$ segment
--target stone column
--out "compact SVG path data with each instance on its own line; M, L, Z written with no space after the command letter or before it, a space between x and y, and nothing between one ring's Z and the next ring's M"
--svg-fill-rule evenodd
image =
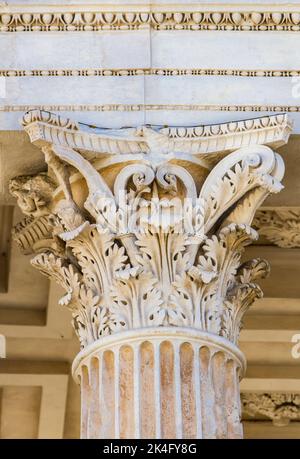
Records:
M235 346L223 338L188 327L167 327L139 329L114 335L98 341L77 356L73 366L75 376L81 384L82 394L82 438L242 438L242 430L240 419L239 378L245 368L244 357Z
M82 438L241 438L239 380L245 371L245 360L237 345L243 315L254 300L263 294L255 281L268 273L268 264L263 260L240 261L245 247L258 237L250 226L256 210L270 192L279 192L284 169L282 159L270 148L286 142L291 127L284 115L243 122L196 128L135 128L115 131L88 128L45 112L29 112L22 122L32 141L43 150L49 172L30 177L18 177L11 181L10 188L27 218L15 228L14 236L25 253L34 253L33 265L67 290L59 302L71 310L74 328L83 348L73 363L73 376L82 386Z

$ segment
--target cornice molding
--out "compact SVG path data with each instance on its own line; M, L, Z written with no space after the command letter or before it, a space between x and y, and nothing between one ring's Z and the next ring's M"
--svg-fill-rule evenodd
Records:
M210 111L233 112L257 112L297 113L300 112L300 105L237 105L189 104L114 104L70 104L50 105L44 104L24 105L0 105L0 112L25 112L34 110L64 112L74 112L78 111L85 112L128 112L151 111Z
M257 415L262 415L271 419L276 426L286 426L290 421L294 420L300 421L300 394L278 393L265 393L261 394L257 393L241 393L242 408L244 413L253 417L257 417Z
M300 248L300 209L292 209L259 210L256 214L253 223L253 227L257 229L260 235L266 237L267 240L276 245L282 248Z
M257 77L285 77L289 78L297 76L300 76L300 70L255 69L225 69L203 68L193 68L189 69L175 68L122 68L118 69L102 68L78 68L76 69L0 69L0 76L8 78L13 77L84 77L95 76L104 77L117 76L122 77L147 75L164 76L212 76Z
M19 5L18 10L8 8L6 12L0 13L0 32L52 32L118 30L137 30L151 27L155 30L188 30L195 31L199 30L242 31L300 31L300 10L295 6L291 9L285 6L266 9L262 6L247 5L243 8L223 7L217 4L214 8L192 4L183 8L179 6L170 8L166 5L150 6L141 6L125 7L115 7L111 5L85 8L78 6L66 9L61 6L30 8L24 8Z

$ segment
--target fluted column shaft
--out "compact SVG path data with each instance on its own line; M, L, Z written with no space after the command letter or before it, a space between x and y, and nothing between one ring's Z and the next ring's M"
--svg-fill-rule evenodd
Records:
M95 343L78 355L74 362L74 374L81 382L82 407L81 438L172 438L177 439L210 438L242 438L242 428L240 417L239 378L244 365L243 357L236 347L222 339L207 333L199 333L189 329L156 328L145 330L141 329L107 338Z

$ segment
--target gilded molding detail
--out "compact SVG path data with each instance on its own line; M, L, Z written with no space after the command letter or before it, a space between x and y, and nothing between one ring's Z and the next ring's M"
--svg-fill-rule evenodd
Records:
M263 260L254 260L241 264L241 256L245 247L257 238L257 232L250 227L256 209L270 193L280 191L284 168L282 160L268 145L257 145L258 138L274 146L286 143L291 127L285 115L198 128L156 128L144 127L113 130L83 127L66 120L55 121L55 115L37 112L24 115L23 124L33 143L42 149L49 167L49 175L16 178L11 183L11 191L18 198L19 206L31 217L28 232L34 222L45 216L53 223L40 246L34 240L30 250L36 254L32 261L33 266L62 285L67 292L59 302L71 310L75 330L83 347L90 345L101 337L122 331L150 327L190 327L225 338L233 343L237 342L243 315L252 302L262 294L255 280L268 274L268 264ZM202 145L209 136L214 142L202 152ZM242 137L246 133L250 145L245 146ZM23 239L26 222L20 229ZM230 146L223 142L230 137ZM45 241L50 240L45 251ZM19 237L17 227L14 236Z
M260 235L266 237L267 240L276 245L283 248L300 248L300 209L275 209L273 210L259 210L256 214L253 223L253 227L258 230Z
M68 11L38 12L7 12L0 14L0 32L52 32L116 30L137 30L150 27L156 30L196 30L245 31L300 31L300 13L296 11L277 12L273 11L240 11L236 10L220 11L165 11L167 10L153 11L88 11L84 12L72 10Z
M276 393L265 393L261 394L257 393L243 393L241 396L243 412L246 414L254 417L258 415L262 415L271 419L276 426L285 426L291 421L300 421L300 394Z

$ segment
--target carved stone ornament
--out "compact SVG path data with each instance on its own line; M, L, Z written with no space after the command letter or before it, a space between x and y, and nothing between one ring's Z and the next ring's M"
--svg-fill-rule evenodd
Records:
M253 223L254 228L258 230L260 235L265 237L270 242L282 248L300 248L300 210L296 208L289 208L291 209L261 210L256 213Z
M197 31L201 30L210 31L237 31L272 32L281 31L298 32L300 28L300 17L299 10L295 4L295 9L285 8L284 4L279 8L268 4L265 8L255 9L255 5L246 4L241 8L235 8L230 4L224 4L220 9L218 4L208 6L203 4L199 10L195 10L195 4L173 5L169 6L165 3L156 2L130 8L126 5L111 3L108 7L104 6L92 9L82 1L82 6L75 8L73 4L67 5L62 4L56 5L34 5L25 9L19 4L8 6L4 5L5 10L0 14L0 33L37 32L72 32L76 31L85 32L107 30L112 31L149 29L175 31L186 30Z
M242 400L243 412L248 415L256 418L258 415L265 416L272 420L274 424L279 427L288 425L290 421L300 421L300 394L276 393L265 393L261 394L257 393L243 393L241 397Z
M238 438L242 436L240 417L238 380L244 369L244 358L236 346L244 313L254 300L263 294L255 281L268 273L268 262L257 259L242 263L241 256L245 247L258 237L251 224L256 209L270 193L280 191L284 168L281 157L271 149L286 142L291 128L285 115L264 118L264 122L252 120L207 128L156 128L146 127L112 130L89 127L41 111L24 115L23 124L33 143L42 148L48 167L48 174L34 177L20 177L11 181L11 190L27 217L15 230L14 237L26 253L33 253L32 265L63 286L66 292L59 303L71 310L74 328L83 349L74 362L73 371L82 388L82 436L90 438ZM260 137L267 145L259 144Z

